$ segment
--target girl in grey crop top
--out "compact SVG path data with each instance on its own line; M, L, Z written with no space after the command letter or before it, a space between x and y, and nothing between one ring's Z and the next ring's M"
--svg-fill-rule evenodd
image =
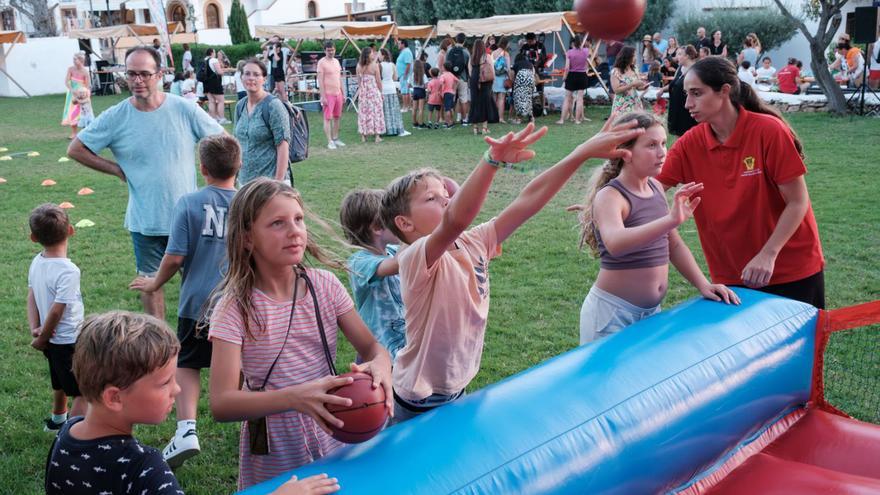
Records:
M660 184L653 177L659 174L666 152L666 132L661 122L648 113L630 113L617 118L613 125L634 121L633 127L645 129L645 133L621 147L628 150L627 156L610 159L591 178L585 205L581 206L582 246L587 244L600 259L599 275L584 302L581 313L581 344L585 343L618 331L625 327L657 312L668 286L668 265L671 261L677 270L707 298L737 305L740 299L725 285L710 283L703 274L686 244L680 238L676 228L692 216L701 199L697 196L703 184L685 184L675 192L671 210Z

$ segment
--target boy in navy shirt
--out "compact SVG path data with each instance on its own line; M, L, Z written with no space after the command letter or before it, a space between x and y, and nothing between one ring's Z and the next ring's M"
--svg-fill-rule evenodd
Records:
M176 379L182 390L176 401L176 412L178 423L176 434L163 450L164 459L173 469L201 451L196 430L197 403L200 393L200 370L211 366L211 344L207 339L206 301L219 282L226 265L226 218L230 202L235 192L235 178L241 164L241 148L234 137L224 134L205 137L199 144L200 171L208 185L198 191L183 196L175 206L170 234L165 253L155 278L136 277L129 287L147 293L156 292L180 270L182 274L177 333L182 348L178 357Z

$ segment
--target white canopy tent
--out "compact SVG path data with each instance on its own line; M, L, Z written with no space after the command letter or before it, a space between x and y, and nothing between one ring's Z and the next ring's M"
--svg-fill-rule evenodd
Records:
M0 49L2 52L4 61L8 55L14 48L16 43L26 43L26 37L22 31L0 31ZM4 67L0 67L0 71L12 82L19 88L22 90L27 97L31 96L20 83L19 83L6 71ZM7 50L1 45L10 44L10 48Z
M437 32L439 36L454 36L459 33L463 33L467 36L508 36L523 35L529 33L538 33L553 34L563 48L565 46L560 33L566 31L572 36L576 33L587 34L585 28L581 25L575 12L565 12L539 13L516 15L499 15L486 18L475 19L443 20L438 21ZM594 59L602 41L598 41L595 46L591 46L591 58L587 61L594 73L599 74L594 64ZM600 76L599 80L606 93L610 94ZM586 43L585 35L582 43Z

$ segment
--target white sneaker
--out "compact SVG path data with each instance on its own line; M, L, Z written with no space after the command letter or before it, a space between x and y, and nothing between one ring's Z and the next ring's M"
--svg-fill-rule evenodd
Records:
M219 124L224 125L231 124L232 122L225 118L221 118L218 122Z
M335 142L331 141L329 142L328 143L327 148L333 150L337 149L337 146Z
M346 145L345 143L338 139L336 139L335 141L334 139L334 144L338 147L345 147Z
M176 468L183 464L188 459L200 453L200 448L198 439L195 428L186 431L183 435L176 435L163 450L163 458L171 468Z
M405 130L401 130L403 131L399 134L398 135L399 137L403 137L411 135L411 133Z

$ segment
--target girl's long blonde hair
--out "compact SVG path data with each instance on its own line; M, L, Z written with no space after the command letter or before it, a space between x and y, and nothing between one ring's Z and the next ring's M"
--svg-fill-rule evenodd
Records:
M320 246L320 240L326 236L338 240L337 236L326 222L306 208L299 193L285 182L260 177L247 184L236 193L231 203L228 215L226 233L228 268L222 280L210 298L211 303L209 312L230 304L236 304L242 318L246 335L253 339L255 334L250 325L256 324L258 331L262 330L263 324L253 305L252 294L257 274L252 252L247 247L246 239L264 206L275 197L280 195L294 199L304 211L307 220L318 225L319 229L308 229L306 252L302 265L309 261L308 256L329 268L345 269L344 263L337 254Z
M593 205L596 195L606 184L619 175L624 164L623 158L608 159L603 165L594 170L588 183L585 199L579 217L581 228L581 234L578 247L582 249L586 246L589 246L594 256L598 256L598 246L595 228L593 222ZM616 126L633 120L637 121L636 128L648 129L657 125L664 125L654 114L643 112L631 112L616 118L612 124ZM623 149L631 149L637 140L637 138L618 146Z

